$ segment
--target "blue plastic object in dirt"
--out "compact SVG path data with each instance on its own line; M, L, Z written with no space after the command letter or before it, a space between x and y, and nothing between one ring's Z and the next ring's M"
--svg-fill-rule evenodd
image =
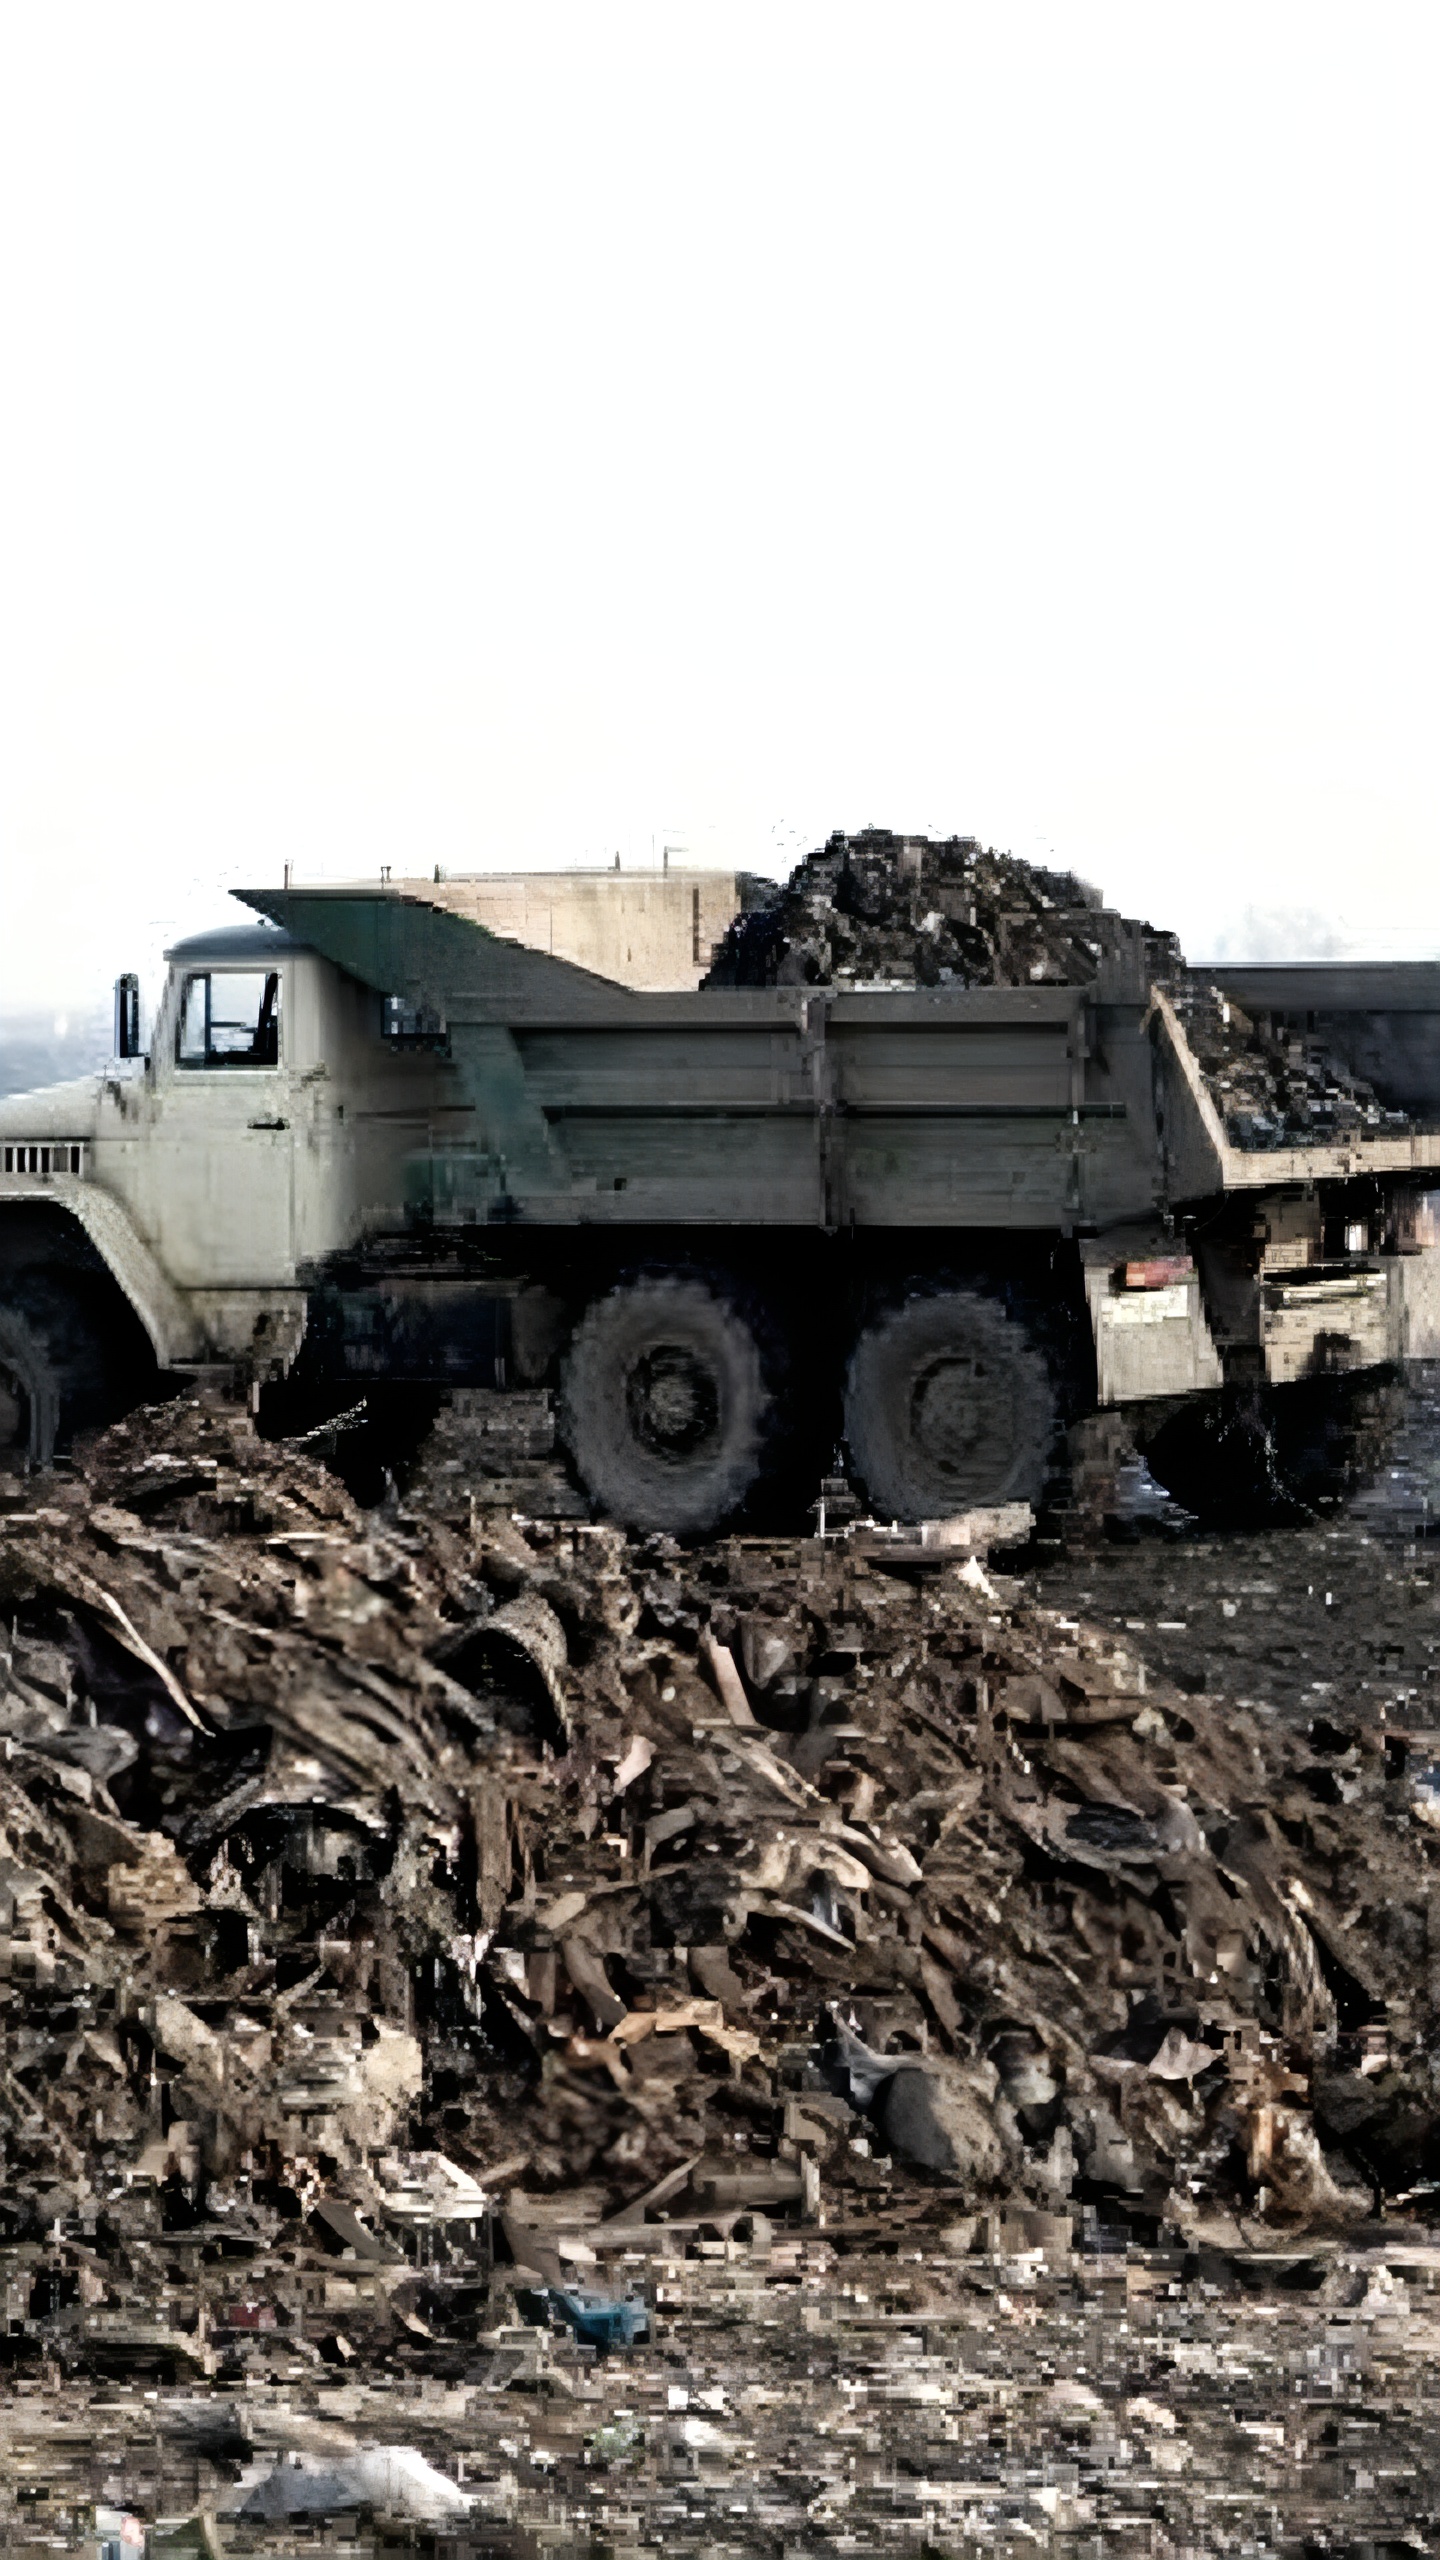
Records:
M649 2313L645 2304L630 2297L611 2299L593 2292L552 2287L520 2297L525 2315L558 2318L569 2328L578 2343L602 2350L630 2346L649 2337Z

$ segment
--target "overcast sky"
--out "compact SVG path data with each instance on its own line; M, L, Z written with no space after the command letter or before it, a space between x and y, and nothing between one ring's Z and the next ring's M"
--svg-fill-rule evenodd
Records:
M776 872L838 825L966 832L1085 871L1118 903L1179 928L1193 955L1300 947L1440 953L1436 65L1434 8L1228 5L625 5L69 5L10 0L0 16L0 1010L80 1003L174 932L225 917L228 884L397 870L646 858L663 844Z

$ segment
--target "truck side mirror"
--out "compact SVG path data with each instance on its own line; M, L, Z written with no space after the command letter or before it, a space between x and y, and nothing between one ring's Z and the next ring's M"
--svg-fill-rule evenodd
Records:
M132 1059L142 1056L140 1028L140 994L138 974L125 972L115 981L114 1054L119 1059Z

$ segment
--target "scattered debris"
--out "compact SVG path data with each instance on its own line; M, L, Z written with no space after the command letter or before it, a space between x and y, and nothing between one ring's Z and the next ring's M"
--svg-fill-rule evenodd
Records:
M574 1524L367 1518L312 1459L259 1441L240 1415L198 1405L143 1414L105 1436L42 1512L0 1514L8 2011L4 2087L11 2215L55 2271L63 2293L84 2258L109 2298L174 2291L166 2233L226 2217L262 2262L288 2214L321 2249L386 2267L423 2248L450 2257L488 2211L490 2166L506 2164L506 2215L595 2246L606 2221L803 2211L802 2161L834 2203L925 2171L976 2203L1089 2204L1146 2231L1198 2229L1209 2212L1340 2222L1440 2169L1440 2112L1414 2062L1366 2068L1364 2039L1402 2003L1390 2042L1424 2049L1417 1986L1384 1945L1360 1947L1344 1910L1347 1873L1384 1872L1393 1945L1406 1899L1427 1910L1430 1746L1355 1728L1342 1769L1216 1700L1203 1712L1112 1640L1028 1606L964 1539L731 1540L694 1551Z
M449 2523L468 2512L473 2501L414 2448L400 2445L377 2445L329 2459L293 2453L253 2481L241 2479L241 2492L221 2513L271 2522L366 2508L384 2518L431 2524Z
M92 2441L154 2446L153 2477L116 2453L86 2455L117 2546L142 2508L156 2550L215 2551L216 2534L342 2511L495 2536L536 2509L516 2470L576 2516L597 2482L672 2501L681 2543L719 2480L751 2548L868 2530L870 2489L829 2458L867 2392L904 2426L906 2476L918 2477L932 2396L969 2447L953 2519L1104 2521L1115 2431L1160 2474L1215 2455L1204 2394L1233 2407L1212 2304L1275 2287L1317 2396L1363 2338L1368 2373L1418 2334L1409 2306L1440 2254L1372 2216L1423 2209L1440 2173L1431 1928L1436 1737L1342 1707L1291 1725L1170 1683L1125 1635L1036 1604L984 1555L983 1528L894 1542L866 1533L695 1546L495 1512L363 1514L313 1456L259 1440L244 1415L202 1402L143 1412L94 1443L39 1502L0 1508L0 1920L7 1985L0 2069L7 2364L16 2381L6 2516L38 2480L29 2436L56 2377ZM983 2471L998 2412L1070 2467L1048 2508ZM1279 2326L1250 2341L1247 2390L1296 2420ZM1118 2279L1129 2323L1112 2365L1080 2341ZM931 2450L936 2498L962 2474Z

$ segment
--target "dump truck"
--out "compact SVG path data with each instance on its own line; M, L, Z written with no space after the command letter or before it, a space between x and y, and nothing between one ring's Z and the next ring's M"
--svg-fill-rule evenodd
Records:
M265 1412L333 1412L358 1397L416 1412L449 1389L550 1388L569 1468L595 1511L633 1527L691 1534L809 1501L837 1455L875 1514L908 1522L1041 1497L1085 1416L1118 1414L1177 1491L1216 1416L1270 1414L1323 1385L1440 1352L1440 1123L1267 1151L1233 1145L1169 993L1149 979L1140 931L1084 985L638 990L509 937L413 888L382 885L245 891L255 921L177 943L148 1045L141 1042L135 981L119 984L115 1064L105 1074L0 1103L0 1435L11 1466L43 1468L71 1435L162 1385L222 1372L245 1377ZM1345 1026L1396 1107L1440 1101L1440 967L1271 974L1263 995L1277 1019Z

